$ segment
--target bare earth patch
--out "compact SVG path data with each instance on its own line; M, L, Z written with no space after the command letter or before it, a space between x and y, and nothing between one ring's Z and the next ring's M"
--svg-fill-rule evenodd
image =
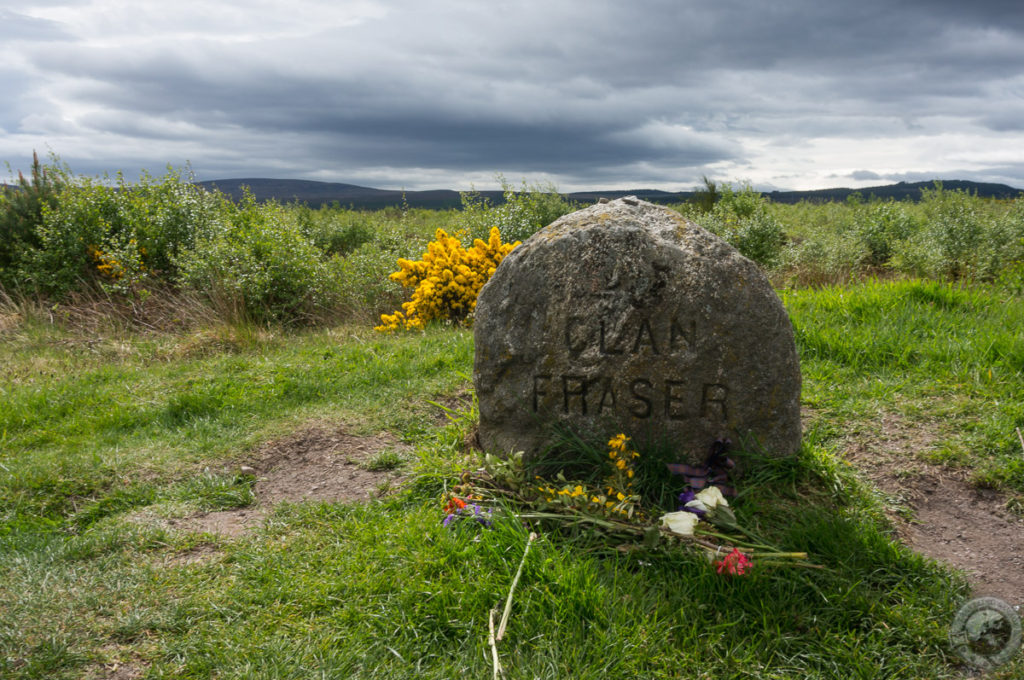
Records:
M168 556L165 561L165 566L176 567L208 563L218 558L221 554L217 547L207 543L203 543L187 550L181 551Z
M107 660L93 667L84 677L91 679L108 680L136 680L144 676L150 664L140 659L129 647L116 644L109 644L101 647L100 652Z
M967 472L922 461L915 455L934 447L942 437L936 426L912 424L887 413L870 430L851 434L843 448L842 457L887 497L887 506L901 541L919 553L962 570L966 573L977 596L995 596L1015 606L1024 604L1024 521L1006 508L1006 499L995 490L974 488L967 480Z
M258 478L253 488L258 502L249 507L212 512L180 519L167 520L167 525L180 530L218 534L228 537L238 536L260 525L273 507L282 502L303 502L307 501L346 502L363 501L384 496L394 491L405 478L390 462L407 454L410 448L386 432L371 436L359 436L348 433L343 424L317 423L259 447L242 466ZM386 456L391 451L395 456Z
M451 394L445 394L437 396L430 403L436 408L435 422L439 427L448 424L452 419L456 419L471 410L473 403L473 391L468 385Z
M104 680L135 680L144 676L146 672L146 666L137 662L130 662L126 664L115 663L104 666L100 677Z

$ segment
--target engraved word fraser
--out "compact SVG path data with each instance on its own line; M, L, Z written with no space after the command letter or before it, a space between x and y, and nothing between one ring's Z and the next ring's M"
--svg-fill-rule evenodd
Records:
M727 421L726 400L728 388L720 383L704 383L694 392L686 380L645 375L628 378L591 373L577 372L557 374L534 374L532 389L532 409L534 413L550 412L554 408L564 414L630 416L640 420L661 417L671 420L684 420L697 415ZM680 321L674 315L667 323L642 317L632 324L622 324L618 329L612 321L602 318L595 321L584 318L570 318L565 325L565 347L568 357L575 360L589 350L603 357L615 357L625 355L684 355L696 345L696 321Z
M789 318L763 273L726 243L668 209L629 198L590 207L564 217L534 235L505 259L481 293L476 307L474 381L480 409L480 439L486 449L500 453L523 450L532 456L543 454L561 429L597 439L623 431L641 442L645 438L671 444L675 456L699 463L716 437L728 437L782 455L794 453L799 445L799 367Z

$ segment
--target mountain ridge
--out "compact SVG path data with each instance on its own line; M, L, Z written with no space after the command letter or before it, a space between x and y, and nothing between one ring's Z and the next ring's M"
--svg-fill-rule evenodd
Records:
M299 202L315 207L336 203L345 207L373 209L405 205L410 207L440 209L461 207L461 195L459 191L445 189L414 191L380 189L345 183L267 178L232 178L203 181L195 183L209 189L216 189L238 201L244 194L245 186L257 201ZM775 202L781 203L846 201L851 195L858 194L864 199L877 198L899 200L920 200L922 189L931 189L939 181L946 190L962 190L989 198L1015 198L1022 195L1024 191L1004 184L974 182L965 180L934 180L910 183L905 182L855 189L842 187L804 191L773 191L760 193ZM570 200L582 203L594 203L600 198L613 199L630 195L655 203L679 203L693 198L698 192L693 191L671 192L653 189L571 191L563 194ZM496 204L504 202L503 191L490 190L474 192Z

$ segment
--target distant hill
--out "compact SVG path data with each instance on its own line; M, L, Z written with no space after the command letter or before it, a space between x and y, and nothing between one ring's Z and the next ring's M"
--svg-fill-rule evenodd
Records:
M254 178L240 178L206 181L197 184L208 188L215 188L237 200L243 195L243 187L248 187L257 201L276 200L283 202L300 202L316 207L336 202L342 206L364 209L376 209L403 205L403 192L398 190L385 190L348 184L301 180ZM845 201L853 193L858 193L865 199L873 198L903 200L918 200L921 196L921 189L934 187L934 181L886 185L858 189L840 188L806 191L774 191L763 194L774 202L783 203ZM583 204L595 203L601 197L612 199L632 195L654 203L667 204L683 202L693 197L695 192L668 192L650 189L617 190L575 192L566 194L567 199ZM452 190L404 191L404 203L411 207L435 209L457 208L461 206L460 193ZM943 187L949 190L964 190L982 197L997 198L1016 198L1024 192L1004 184L981 183L959 180L943 180ZM503 202L502 191L479 191L480 195L495 204Z
M765 194L774 202L785 203L796 203L801 201L820 202L845 201L851 194L858 193L865 199L872 198L902 200L920 200L922 189L932 189L936 185L934 181L907 183L902 181L897 184L855 189L840 188L809 191L773 191ZM1024 192L1004 184L982 183L960 180L941 180L943 188L950 191L961 190L987 198L1016 198Z
M247 187L258 201L275 200L283 202L300 202L315 207L337 203L344 207L367 209L377 209L403 205L403 192L399 190L385 190L348 184L313 181L257 178L244 178L207 181L197 183L207 188L215 188L237 200L243 196L243 188ZM411 207L436 209L457 208L461 206L460 192L450 190L404 191L404 202ZM502 191L479 192L494 201L502 201Z

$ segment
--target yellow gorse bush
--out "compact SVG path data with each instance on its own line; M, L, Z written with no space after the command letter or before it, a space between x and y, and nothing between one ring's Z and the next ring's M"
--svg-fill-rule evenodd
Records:
M398 259L400 270L391 274L389 278L405 287L414 289L411 300L402 305L402 311L381 315L381 323L375 330L389 332L401 329L421 329L432 319L445 319L466 324L470 323L480 290L493 274L499 264L520 242L502 244L498 227L493 227L487 242L477 238L471 248L465 249L457 238L450 236L441 228L436 231L434 240L428 244L427 250L419 261Z
M121 279L125 273L125 268L113 254L105 252L94 246L88 246L88 252L90 256L96 264L97 271L103 276L110 279L117 280Z

